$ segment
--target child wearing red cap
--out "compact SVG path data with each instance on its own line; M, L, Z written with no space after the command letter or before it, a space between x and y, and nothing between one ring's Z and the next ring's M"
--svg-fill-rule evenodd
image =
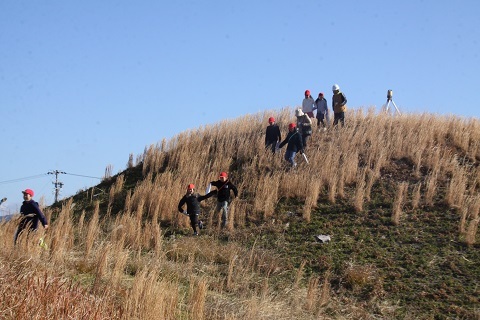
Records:
M314 114L313 111L315 107L315 102L311 95L309 90L306 90L305 93L305 97L302 102L302 111L306 114L311 118L314 118Z
M178 211L187 215L190 217L191 226L194 232L194 235L198 235L197 226L201 229L203 228L203 223L200 221L198 219L200 212L200 202L211 197L214 193L213 191L201 197L198 193L195 193L195 187L192 183L187 186L187 191L180 201L178 205ZM186 203L188 209L184 212L183 207Z
M230 190L232 190L236 198L238 195L238 191L236 187L228 178L228 174L225 172L220 172L219 180L210 182L211 185L216 187L218 189L211 191L217 194L217 203L215 213L222 211L222 222L221 226L223 229L226 225L228 218L228 208L230 201L231 203L230 196L231 195Z
M39 220L45 229L48 229L48 222L45 216L41 210L37 202L32 199L34 195L34 191L31 189L27 189L22 191L24 200L20 208L20 213L22 217L15 233L14 238L14 244L16 244L18 237L22 231L28 228L30 232L35 232L38 228Z
M275 153L278 144L281 140L281 135L280 130L278 126L275 122L275 118L274 117L270 117L268 121L269 121L269 126L267 126L265 138L265 148L267 149L271 149L272 153Z
M288 127L289 128L289 132L286 137L285 140L280 143L279 148L282 148L287 143L287 149L284 156L285 160L289 162L294 169L297 165L294 159L297 152L303 153L304 147L302 137L298 131L295 123L290 123Z
M315 108L317 111L316 115L317 121L317 126L320 131L320 123L322 126L323 130L327 130L326 129L329 125L329 116L327 100L325 98L323 93L319 93L318 97L315 101Z

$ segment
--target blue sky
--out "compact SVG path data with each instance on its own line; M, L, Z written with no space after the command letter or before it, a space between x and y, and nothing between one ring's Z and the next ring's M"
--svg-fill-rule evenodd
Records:
M385 103L387 89L393 89L395 102L402 112L452 114L467 117L480 117L480 109L475 94L480 86L480 46L480 1L259 1L41 1L5 0L0 2L0 98L2 147L0 185L0 197L7 197L0 214L6 214L19 209L22 198L20 190L34 188L36 201L43 196L47 204L53 203L53 175L45 174L56 169L69 173L58 177L63 184L61 199L98 183L98 179L85 177L102 177L108 164L113 167L113 175L124 170L130 154L141 154L144 148L187 129L265 110L273 110L301 104L304 90L310 89L315 98L321 90L330 102L332 85L337 82L347 97L349 108L380 106Z

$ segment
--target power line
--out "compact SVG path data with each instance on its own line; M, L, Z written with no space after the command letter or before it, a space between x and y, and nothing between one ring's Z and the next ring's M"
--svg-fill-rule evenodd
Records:
M78 176L81 177L92 178L101 180L102 178L90 176L83 175L70 173L62 172L68 175Z
M33 176L32 176L21 178L9 180L4 181L0 181L0 184L5 184L18 182L23 181L35 179L41 177L48 175L46 174L41 174Z
M60 193L60 189L64 186L64 183L58 180L58 176L61 174L65 174L80 177L96 179L102 180L102 178L98 177L69 173L63 171L57 170L53 170L55 171L49 171L48 173L31 176L22 178L15 179L3 181L0 181L0 185L5 184L18 182L35 179L38 178L43 177L49 174L54 174L55 176L55 180L56 181L52 182L54 185L55 195L55 202L58 202L58 198Z

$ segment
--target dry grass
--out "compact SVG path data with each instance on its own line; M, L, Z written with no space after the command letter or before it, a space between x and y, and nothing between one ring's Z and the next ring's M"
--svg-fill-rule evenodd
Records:
M404 182L399 182L398 187L395 199L393 205L393 211L392 215L391 220L394 225L398 225L400 222L400 218L403 210L403 206L405 201L405 195L408 188L408 183Z
M471 167L480 157L480 121L422 114L391 117L368 110L359 110L348 113L347 127L314 133L308 149L309 165L298 159L299 167L293 171L286 170L282 152L273 155L263 149L263 135L267 118L273 114L285 135L286 125L294 119L292 110L288 108L279 111L266 112L183 132L172 139L148 146L133 166L133 156L129 155L128 170L113 179L108 169L104 175L115 182L92 203L94 189L78 196L76 201L87 204L74 213L73 198L60 208L46 210L53 218L47 237L49 251L39 248L35 240L22 242L22 247L14 248L11 241L16 221L0 225L0 242L3 246L0 268L1 318L10 319L84 318L95 319L265 319L372 318L371 312L394 315L395 306L374 302L380 297L383 280L376 268L370 265L349 264L336 277L331 269L322 274L308 274L306 260L295 266L271 247L257 247L251 239L275 234L279 242L286 229L279 222L280 204L287 200L297 201L302 209L297 222L309 224L321 198L331 204L348 203L359 213L374 206L372 194L378 181L404 181L393 191L385 189L385 201L391 205L391 221L398 226L406 201L406 191L409 184L413 186L411 208L447 204L459 212L459 233L465 244L474 245L478 239L479 201L477 197L480 173ZM229 171L232 182L239 188L240 197L232 202L227 230L217 231L218 217L210 214L216 202L210 199L202 203L204 214L200 217L210 225L201 238L183 237L190 229L188 218L178 214L176 207L188 183L195 183L200 194L209 181L215 180L220 171ZM368 291L370 302L357 301L331 289L334 277L355 293ZM392 171L393 163L403 164L402 171ZM249 227L260 229L260 234L250 234Z

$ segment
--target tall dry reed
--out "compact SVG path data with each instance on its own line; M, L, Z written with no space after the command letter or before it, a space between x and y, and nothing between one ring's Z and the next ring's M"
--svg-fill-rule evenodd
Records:
M99 222L100 212L100 203L96 200L94 211L92 216L91 219L88 224L87 233L84 241L85 247L85 257L88 258L92 251L94 244L95 240L98 238L100 230Z
M402 210L405 200L405 195L407 191L408 187L408 183L406 182L400 182L397 187L397 190L395 198L393 205L393 209L392 213L391 220L394 225L398 225L400 221L400 218L402 214Z
M363 211L363 207L365 198L365 190L366 184L365 180L366 174L366 169L361 169L358 174L354 198L353 203L356 212L360 212Z

